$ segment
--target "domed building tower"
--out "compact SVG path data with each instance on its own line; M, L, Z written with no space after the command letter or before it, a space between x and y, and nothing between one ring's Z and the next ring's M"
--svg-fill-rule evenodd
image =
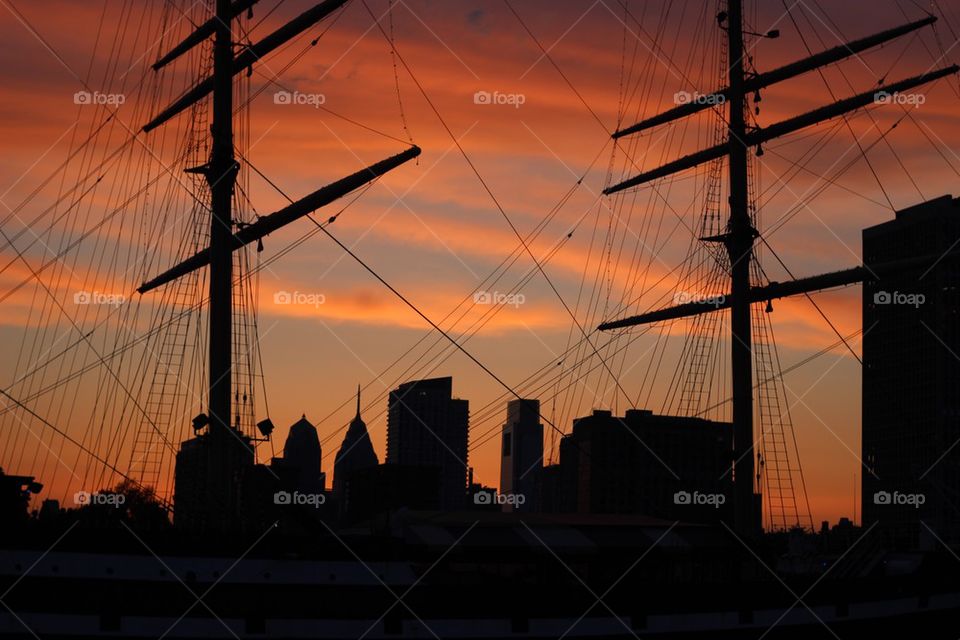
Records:
M322 493L325 489L325 476L321 470L322 451L316 428L304 416L291 426L284 446L283 455L284 465L294 470L297 480L297 489L304 493Z

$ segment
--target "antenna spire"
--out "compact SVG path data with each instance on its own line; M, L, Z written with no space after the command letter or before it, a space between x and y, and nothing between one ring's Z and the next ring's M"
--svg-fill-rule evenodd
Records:
M359 382L357 386L356 409L356 418L360 418L360 407L361 391L361 387Z

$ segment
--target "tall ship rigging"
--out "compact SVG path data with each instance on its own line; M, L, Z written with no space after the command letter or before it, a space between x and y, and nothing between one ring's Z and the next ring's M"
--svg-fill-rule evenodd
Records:
M135 302L73 321L71 343L36 354L21 352L15 382L4 391L3 489L20 498L46 491L47 460L31 469L31 442L11 429L10 418L36 424L91 461L80 489L93 505L117 495L164 515L142 530L125 520L84 526L68 538L38 516L7 531L0 555L0 637L546 638L551 637L824 637L899 629L951 620L960 604L960 588L935 554L894 552L874 536L817 566L825 554L790 555L789 549L810 540L815 530L770 318L774 301L858 283L873 295L878 284L952 265L957 252L937 245L905 256L883 250L883 229L870 229L877 252L846 269L774 282L759 258L769 247L760 215L758 181L763 145L878 104L878 95L897 95L957 76L960 67L944 63L770 124L759 120L762 94L770 88L936 26L933 14L834 46L768 71L754 69L752 51L780 31L753 32L742 0L707 3L698 30L713 29L717 84L666 111L629 122L626 91L618 128L609 132L610 166L602 196L612 217L642 209L637 193L692 169L700 182L690 247L679 268L678 285L690 290L664 306L628 286L619 302L608 299L615 276L596 285L588 305L571 310L533 249L484 183L519 244L512 257L533 263L509 295L538 277L554 292L572 321L567 351L518 385L508 384L467 342L472 334L430 317L328 229L373 184L421 156L420 146L386 134L395 152L294 200L257 166L248 115L256 73L282 88L283 71L269 68L273 54L315 47L349 5L362 5L388 43L399 98L399 70L405 70L449 133L449 128L391 39L393 35L363 1L331 0L315 3L274 29L263 29L257 0L217 0L211 5L171 2L145 9L148 24L162 26L164 49L136 86L140 128L125 130L118 151L85 157L76 181L44 215L62 219L88 206L108 168L119 166L129 175L109 201L124 203L58 251L58 260L94 237L107 270L137 278ZM282 456L275 455L266 391L259 346L257 275L287 250L270 255L271 233L300 226L324 236L434 330L430 368L406 369L427 377L456 352L502 388L512 435L531 425L539 443L536 508L472 509L490 494L457 468L423 469L416 449L388 441L388 464L379 465L363 423L360 391L337 464L352 480L328 493L319 464L321 440L306 415L292 427ZM668 328L682 318L687 329L663 411L655 414L623 387L621 373L637 327ZM389 425L399 435L441 414L445 447L468 453L466 401L453 397L449 378L402 382L389 396ZM651 168L639 158L640 138L693 117L706 124L710 145ZM30 403L36 398L80 389L86 379L94 391L89 433L78 439ZM595 370L611 391L610 407L564 424L566 413L581 410L569 388ZM691 454L715 509L683 512L685 501L697 501L675 472ZM264 181L288 202L271 213L259 214L251 198L253 178ZM97 228L139 238L138 250L118 259ZM436 504L418 509L396 502L396 493L438 488ZM949 197L924 202L917 217L950 219L958 203ZM120 120L115 104L86 92L103 110L87 141ZM100 329L115 320L149 327L126 344ZM59 260L34 268L6 233L3 241L36 279ZM35 324L63 309L47 287ZM110 226L122 211L136 211L141 230ZM502 457L521 457L521 436L503 438ZM565 405L560 414L529 398L550 392ZM358 517L348 505L366 499L382 508ZM656 471L626 478L623 459ZM639 92L645 78L630 71L620 81ZM177 160L124 167L157 156L154 146ZM607 268L617 265L613 240L602 250ZM520 487L530 468L500 476ZM94 359L75 364L76 347L88 348ZM102 295L95 272L84 295ZM72 373L48 380L46 372L58 366ZM125 492L108 493L107 480L119 480ZM458 148L482 184L484 180L462 147ZM595 495L615 486L616 500ZM638 20L624 3L624 23ZM186 352L200 356L189 371Z

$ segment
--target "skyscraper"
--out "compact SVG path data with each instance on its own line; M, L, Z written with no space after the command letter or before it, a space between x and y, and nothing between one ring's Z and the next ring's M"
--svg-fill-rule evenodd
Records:
M511 511L534 512L539 511L539 502L543 464L543 426L540 421L540 400L528 399L516 399L508 402L507 409L507 418L502 430L500 482L500 493L506 495L523 496L522 504L514 500L505 502L504 510Z
M415 466L435 466L440 470L440 507L444 510L456 510L465 507L467 478L467 455L469 412L468 401L452 398L452 377L407 382L390 392L388 408L387 443L386 463Z
M960 202L948 195L897 212L895 219L863 230L863 259L866 266L930 256L888 275L863 283L862 483L863 525L876 525L894 542L909 545L960 541L960 386L960 256L947 253L960 248Z
M291 426L283 450L283 464L292 470L296 478L296 489L304 493L322 493L325 489L325 475L321 470L322 451L316 428L304 416Z
M333 491L341 509L345 511L348 498L348 485L351 475L358 470L377 466L379 461L373 447L365 424L360 415L360 389L358 385L356 414L349 425L341 447L336 456L334 470Z
M242 525L246 532L255 534L276 523L284 530L301 534L309 530L309 522L326 517L326 475L322 470L322 448L316 428L303 414L300 419L291 426L284 444L282 456L272 458L268 466L259 464L250 466L240 479L239 486L242 502Z
M559 470L550 472L557 477L553 487L560 495L549 500L561 511L598 514L640 514L659 518L689 522L715 522L728 517L731 505L732 427L730 423L711 421L694 417L657 415L647 410L630 409L620 418L606 410L595 410L591 415L575 419L572 431L561 439Z

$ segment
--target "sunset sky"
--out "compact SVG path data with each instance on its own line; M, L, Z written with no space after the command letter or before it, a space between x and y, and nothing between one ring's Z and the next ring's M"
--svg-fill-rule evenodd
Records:
M713 2L482 0L356 0L253 68L249 114L238 118L239 146L254 168L294 199L416 143L424 153L364 191L329 230L420 310L459 340L491 308L472 301L473 290L506 259L517 258L490 293L514 295L464 346L509 386L518 388L542 367L565 368L573 361L560 355L581 337L566 308L588 332L600 321L667 304L691 287L673 270L686 258L703 207L701 170L618 199L599 195L604 187L711 143L712 111L613 145L609 132L673 106L678 92L706 93L719 86L717 56L722 36ZM200 74L200 54L177 61L159 82L148 66L207 14L209 2L171 2L124 1L0 0L3 153L0 157L1 240L0 379L11 395L124 469L129 466L132 437L111 446L115 426L136 429L132 410L113 409L114 380L98 368L53 393L27 398L145 331L162 294L134 295L136 285L192 252L183 243L190 229L187 164L177 158L189 115L129 142L133 133ZM422 368L446 343L417 359L439 334L323 234L315 234L260 271L257 290L258 324L269 416L278 427L273 448L279 453L288 426L304 413L320 430L329 484L357 384L363 385L364 418L381 461L385 452L385 393L409 378L452 375L456 395L471 401L471 464L480 483L499 485L499 439L484 436L505 419L504 387L460 352ZM960 128L955 120L960 86L956 74L912 91L910 103L879 105L765 145L754 187L767 243L796 277L854 266L860 257L860 230L892 218L893 210L960 190ZM784 383L815 523L853 515L855 483L859 487L860 365L845 346L839 346L786 374ZM960 10L950 1L932 3L944 20L875 51L764 90L757 122L763 126L874 87L960 62ZM572 418L596 408L670 410L672 379L688 323L639 335L621 354L609 357L619 385L600 367L575 384L571 375L539 392L543 415L568 432ZM749 30L780 30L779 39L749 38L753 67L760 71L926 15L911 1L840 2L747 2ZM64 494L116 478L79 471L91 462L30 413L18 409L0 416L0 466L17 473L44 473L52 494ZM808 299L774 301L772 320L782 369L786 370L839 340ZM859 286L812 295L841 335L861 329ZM304 0L261 0L239 41L255 41L313 4ZM192 394L169 438L178 442L206 401L194 362L180 376ZM250 168L244 195L261 216L282 207L287 200ZM94 332L111 307L74 304L81 291L127 296L136 310ZM302 219L264 240L263 262L315 228ZM124 96L114 119L101 129L107 110L74 102L81 91ZM38 222L31 222L121 144L120 156ZM143 406L147 396L133 384L149 352L113 369ZM15 382L37 364L77 342L76 354L58 360L38 379ZM765 246L759 256L767 279L783 281L791 277ZM518 242L548 220L529 248L544 268L545 278ZM160 181L128 207L123 198L153 177ZM321 222L352 201L355 194L316 213ZM78 242L84 232L121 204L124 210ZM258 382L257 418L268 414ZM96 143L70 155L95 130ZM467 313L459 323L445 317L457 308ZM257 455L268 460L271 444L263 444ZM729 420L728 406L709 415ZM296 303L280 304L286 291ZM859 355L859 335L849 343ZM611 336L594 334L598 346Z

